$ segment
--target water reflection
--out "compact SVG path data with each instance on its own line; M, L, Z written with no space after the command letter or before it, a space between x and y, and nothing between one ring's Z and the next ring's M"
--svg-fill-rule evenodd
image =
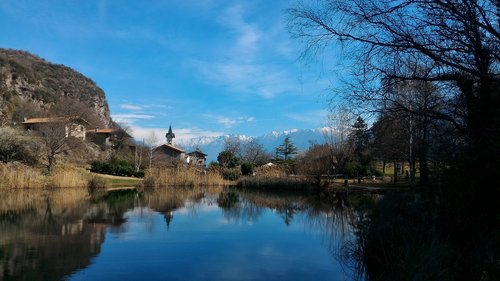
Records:
M344 277L352 273L337 273L342 252L353 240L354 222L363 218L366 214L358 207L374 198L361 195L350 196L340 193L313 193L270 192L213 188L167 188L142 191L130 190L89 194L85 189L67 189L48 191L22 191L5 192L0 195L0 280L60 280L69 278L85 280L83 273L94 274L96 279L106 279L96 259L101 253L106 236L110 239L151 239L150 243L163 247L165 242L172 240L167 249L176 253L156 252L151 249L150 256L160 255L159 260L170 259L187 263L171 268L169 279L210 279L207 274L216 270L217 266L213 265L197 275L187 276L184 270L197 261L188 259L181 255L196 255L200 257L211 257L212 253L222 252L240 262L231 268L220 265L226 279L260 279L267 277L278 279L331 279L332 271ZM300 265L292 271L294 265L282 264L290 273L274 272L279 266L278 258L289 264L294 257L275 256L291 245L302 247L296 255L303 264L321 256L313 246L302 244L314 239L315 232L319 235L323 248L328 249L333 267L329 268L317 261L319 274L300 269ZM231 247L238 247L238 252L224 248L227 242L242 238L249 247L266 246L255 253L256 249L246 249L244 244L234 242ZM256 255L274 258L274 266L268 268L266 264L243 258ZM229 275L228 270L241 269L241 264L254 263L246 266L254 271L243 278L239 274ZM277 236L278 241L270 240L275 230L278 235L291 235L288 241ZM109 258L118 262L119 258L108 249ZM175 232L166 237L157 232L164 228L166 233ZM96 262L93 272L84 270ZM141 253L149 250L142 248Z

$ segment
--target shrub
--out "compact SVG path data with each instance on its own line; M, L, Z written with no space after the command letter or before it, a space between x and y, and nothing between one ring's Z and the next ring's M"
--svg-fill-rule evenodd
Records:
M137 173L133 164L127 161L119 160L108 162L93 161L91 165L91 171L93 172L107 174L122 176L129 176L144 177L144 171L140 169Z
M253 175L253 165L250 163L243 163L241 166L241 171L242 175L249 176L249 175Z
M223 169L222 171L222 175L223 179L228 180L235 181L239 179L240 175L237 170L233 169Z
M36 157L30 150L27 142L23 140L20 133L16 130L12 128L8 127L2 127L0 130L0 161L5 163L9 162L20 161L31 164L36 162Z

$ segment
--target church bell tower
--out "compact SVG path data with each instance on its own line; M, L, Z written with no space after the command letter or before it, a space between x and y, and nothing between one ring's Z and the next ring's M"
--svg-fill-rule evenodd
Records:
M172 131L171 125L170 124L168 132L165 136L167 140L167 143L170 145L172 145L173 139L175 138L175 134Z

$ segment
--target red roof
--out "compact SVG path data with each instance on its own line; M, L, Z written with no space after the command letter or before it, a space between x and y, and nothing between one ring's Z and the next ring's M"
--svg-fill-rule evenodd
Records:
M70 116L68 117L53 117L33 118L29 118L25 120L22 124L33 124L50 123L54 123L71 121L80 120L88 124L89 124L86 120L78 116Z

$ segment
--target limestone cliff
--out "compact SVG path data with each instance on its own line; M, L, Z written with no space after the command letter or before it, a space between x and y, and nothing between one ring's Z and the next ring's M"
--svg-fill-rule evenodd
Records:
M63 100L75 100L79 101L94 113L100 122L100 126L108 127L112 126L108 105L103 90L96 85L93 81L80 73L68 67L51 63L37 56L24 51L5 49L0 49L0 125L18 122L24 117L35 117L24 115L34 114L42 114L55 106Z

